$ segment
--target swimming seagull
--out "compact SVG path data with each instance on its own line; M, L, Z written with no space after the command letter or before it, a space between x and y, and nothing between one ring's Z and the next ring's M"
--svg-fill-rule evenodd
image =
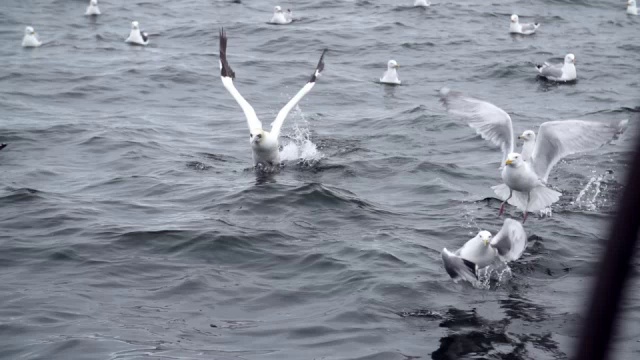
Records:
M638 15L637 5L636 4L636 0L628 0L627 5L627 14L634 15Z
M380 80L381 83L387 84L391 84L400 85L401 83L400 79L398 77L397 70L400 66L398 64L395 60L389 60L387 69L383 76Z
M98 1L96 0L90 0L89 6L87 8L85 14L87 16L96 16L101 14L101 12L98 6Z
M323 50L321 57L310 79L307 83L279 112L272 124L271 132L265 131L253 108L242 96L235 87L233 81L235 74L229 65L226 57L227 41L227 35L222 28L220 31L220 59L221 79L224 86L229 92L240 106L244 113L247 120L250 132L250 142L252 150L254 166L270 169L280 164L279 145L278 140L283 123L288 114L296 105L314 86L317 79L321 74L324 68L323 58L328 49Z
M572 81L576 80L577 76L575 64L575 54L567 54L564 59L564 64L550 64L546 62L542 65L537 65L536 67L538 70L540 76L549 80L559 82L565 82Z
M291 23L293 21L292 17L292 13L290 9L288 9L286 13L283 12L281 7L279 6L275 6L274 11L274 13L269 23L274 24L283 25Z
M138 21L133 21L131 26L131 30L129 35L125 42L133 44L146 46L149 42L148 33L141 31L139 25Z
M602 122L579 120L549 121L540 125L537 136L532 130L527 130L518 137L524 141L521 153L514 153L515 141L511 118L505 111L490 103L480 100L444 88L440 91L441 100L449 112L468 119L470 125L483 138L500 147L503 153L502 168L502 178L505 184L492 187L500 199L504 200L501 206L499 216L504 212L504 206L507 202L523 211L525 220L529 211L543 210L559 199L560 193L547 188L546 183L552 168L561 159L572 154L596 149L617 138L627 127L629 120Z
M23 38L22 45L24 47L38 47L42 45L42 42L39 40L37 35L33 27L29 26L28 25L25 29L25 34Z
M441 253L444 268L454 281L457 282L461 279L468 281L474 285L478 280L477 271L493 263L497 258L505 263L519 259L526 248L527 242L527 237L522 225L513 219L506 218L500 231L493 238L490 232L486 231L481 231L473 238L469 240L459 249L453 253L444 248Z
M518 15L514 14L511 17L510 29L510 33L514 33L526 35L534 34L537 29L540 25L539 23L519 23L519 19Z
M431 5L429 1L427 0L415 0L414 5L414 7L429 7Z

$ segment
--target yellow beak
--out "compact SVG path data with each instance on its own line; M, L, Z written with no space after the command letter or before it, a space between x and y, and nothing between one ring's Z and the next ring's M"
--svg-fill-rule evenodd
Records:
M485 246L488 246L489 242L489 240L485 239L484 238L483 242Z
M510 159L507 159L505 163L507 165L509 165L513 163L514 162Z

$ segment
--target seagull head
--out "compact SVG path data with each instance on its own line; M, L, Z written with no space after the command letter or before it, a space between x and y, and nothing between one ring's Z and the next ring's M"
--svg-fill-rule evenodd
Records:
M95 6L99 5L98 4L98 0L90 0L90 5Z
M505 165L509 166L516 167L520 166L523 162L521 154L517 153L511 153L507 156L507 160L505 161Z
M265 132L261 129L251 129L250 132L250 141L252 146L260 146L266 136Z
M491 240L492 236L490 232L488 231L483 231L485 230L481 231L480 231L477 236L478 239L481 240L484 245L484 246L488 246Z
M514 14L512 15L511 16L511 22L514 23L518 23L519 19L518 15Z
M575 55L570 53L565 56L564 61L565 64L571 64L571 63L575 64L576 62L576 60Z
M25 29L25 34L28 35L35 35L35 31L33 27L29 26L28 25Z
M531 130L527 130L522 133L522 135L518 136L518 140L519 139L526 141L524 142L535 141L536 137L535 132Z
M139 30L139 25L138 21L133 21L132 24L132 30Z
M634 6L636 6L636 0L628 0L627 4L629 7Z
M283 12L282 11L282 8L279 6L275 6L274 11L274 12L279 13Z
M400 67L398 63L394 60L389 60L388 63L388 69L396 69Z

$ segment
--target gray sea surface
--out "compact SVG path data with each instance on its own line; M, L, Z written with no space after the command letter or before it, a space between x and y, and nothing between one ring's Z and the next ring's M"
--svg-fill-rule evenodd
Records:
M83 17L88 0L2 0L0 7L0 141L9 145L0 152L0 359L379 359L564 359L570 356L584 318L584 307L623 184L639 123L640 18L626 15L624 0L437 1L427 9L412 7L413 1L294 1L278 4L292 9L297 21L287 26L268 25L274 3L262 0L100 1L101 17ZM441 266L440 250L457 248L483 228L497 233L504 219L498 217L499 204L490 187L499 183L500 151L479 137L465 122L447 114L437 96L443 85L491 102L511 113L517 133L550 120L578 118L593 120L631 119L628 131L617 141L598 150L566 158L552 172L548 183L564 194L549 217L530 216L525 225L529 242L524 256L511 266L511 275L480 288L452 281ZM328 48L324 74L285 122L282 139L284 166L278 173L264 174L253 171L245 115L219 80L218 31L223 25L229 35L228 59L237 77L235 83L267 127L283 105L306 83L323 48ZM640 282L635 271L614 345L616 359L640 359ZM577 55L578 82L558 86L536 79L535 63L561 60L569 51ZM509 15L518 13L522 22L542 22L537 34L527 37L509 35ZM153 36L147 48L124 44L132 19ZM400 62L401 87L377 84L390 58ZM34 50L20 47L26 25L34 26L45 45ZM520 219L522 214L510 205L505 215Z

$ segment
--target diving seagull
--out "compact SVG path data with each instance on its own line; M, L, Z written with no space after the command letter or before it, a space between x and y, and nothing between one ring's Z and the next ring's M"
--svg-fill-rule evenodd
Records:
M85 14L87 16L96 16L101 14L101 12L98 6L98 0L90 0L89 6L87 8Z
M512 33L527 35L534 34L540 25L539 23L520 23L518 15L515 14L511 15L511 20L509 32Z
M546 62L541 65L537 65L536 67L539 73L539 76L548 80L558 82L567 82L576 80L577 76L575 64L576 60L574 54L567 54L564 59L564 64L550 64Z
M286 13L281 10L283 9L279 6L275 6L273 15L269 23L274 24L283 25L291 23L293 21L293 17L292 13L290 9L288 9Z
M638 11L636 3L636 0L628 0L627 4L627 8L626 13L632 15L638 15Z
M398 78L397 69L400 67L398 63L394 60L389 60L388 62L387 69L380 80L380 82L385 84L400 85L401 83L400 79Z
M444 248L441 253L443 264L446 271L454 281L465 280L475 285L478 279L477 271L493 263L498 259L505 263L519 259L525 250L527 243L527 237L522 225L518 221L508 218L506 218L500 231L494 236L488 231L481 231L473 238L469 240L460 248L453 253Z
M503 155L501 163L503 184L494 186L493 189L500 199L505 200L501 205L499 216L503 213L506 202L517 207L524 212L525 222L528 212L542 210L559 200L560 193L546 187L547 180L552 169L558 161L569 155L596 149L613 140L623 133L628 124L628 120L599 122L582 120L566 120L546 122L540 125L537 136L533 130L524 131L518 138L524 141L521 153L514 152L515 142L511 118L505 111L490 103L466 96L459 92L451 91L444 87L440 92L442 102L450 113L467 119L470 126L483 138L490 141L501 148Z
M27 26L25 29L25 34L22 41L22 47L38 47L42 45L42 43L38 38L37 34L32 26Z
M233 81L235 74L229 65L226 57L227 43L227 37L224 29L220 29L220 60L221 78L223 85L241 107L247 120L250 133L250 142L252 150L253 160L254 166L266 169L272 169L280 164L279 144L278 140L283 123L288 114L298 103L314 86L324 67L323 59L327 49L323 50L321 57L311 77L307 83L279 112L272 124L270 132L265 131L253 108L242 96L235 87Z
M149 42L148 33L141 31L139 25L138 21L133 21L131 25L131 30L129 35L125 42L132 44L146 46Z

